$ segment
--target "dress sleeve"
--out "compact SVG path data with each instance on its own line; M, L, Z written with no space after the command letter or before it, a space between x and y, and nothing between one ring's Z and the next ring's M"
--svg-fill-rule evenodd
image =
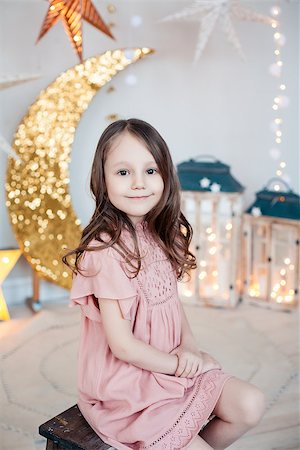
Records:
M78 272L73 278L69 306L80 305L83 312L89 319L101 322L101 316L97 300L98 298L111 299L118 301L123 317L128 320L132 320L132 307L136 300L137 292L133 280L127 276L122 266L122 261L114 255L110 248L100 250L84 252L79 264L82 274Z

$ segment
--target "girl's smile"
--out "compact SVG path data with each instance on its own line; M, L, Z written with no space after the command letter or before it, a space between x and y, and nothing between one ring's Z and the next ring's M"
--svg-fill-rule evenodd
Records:
M139 200L146 199L150 197L150 194L149 196L145 196L133 197L127 197L127 198Z

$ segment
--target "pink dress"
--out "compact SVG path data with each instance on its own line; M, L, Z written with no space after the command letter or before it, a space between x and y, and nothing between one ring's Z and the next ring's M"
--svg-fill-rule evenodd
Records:
M142 269L137 278L129 279L128 273L119 253L112 247L104 250L85 253L79 266L93 276L87 277L78 274L74 277L71 291L70 306L79 304L82 312L81 333L78 357L78 406L86 420L103 441L119 450L128 449L174 450L186 448L209 420L225 383L231 376L220 369L214 369L193 378L183 378L141 369L116 358L109 348L101 321L101 316L97 303L97 298L109 298L118 301L123 317L131 321L132 332L136 338L164 352L169 353L180 344L181 326L181 315L176 276L166 255L155 242L147 229L147 224L144 222L136 226L140 251L145 257L142 261ZM129 233L124 229L122 234L128 246L133 245ZM93 240L90 244L99 245L99 241Z

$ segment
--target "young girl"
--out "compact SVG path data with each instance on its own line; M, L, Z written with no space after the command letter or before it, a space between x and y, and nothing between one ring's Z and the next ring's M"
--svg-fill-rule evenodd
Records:
M81 305L82 323L78 362L78 405L84 417L103 441L119 450L138 449L160 450L193 449L224 449L259 422L264 411L264 396L258 388L223 371L219 363L210 355L199 350L193 336L177 293L177 283L187 271L196 267L195 258L188 250L192 235L192 228L180 210L180 191L179 184L167 145L158 132L146 122L137 119L117 120L107 127L100 138L92 165L91 188L96 204L94 214L83 232L80 244L74 251L67 253L63 259L74 271L70 305ZM68 264L68 256L76 255L74 267Z

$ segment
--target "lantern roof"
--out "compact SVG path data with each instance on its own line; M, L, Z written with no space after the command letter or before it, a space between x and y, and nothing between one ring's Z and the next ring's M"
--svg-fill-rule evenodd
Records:
M229 166L216 159L216 158L210 155L199 155L194 159L190 159L177 165L177 171L182 190L187 191L197 191L220 192L237 192L241 193L244 191L244 187L231 175ZM196 159L203 159L202 161L196 161ZM205 161L204 159L210 159L211 161Z
M300 196L293 192L289 185L284 180L277 178L272 178L261 191L256 192L256 199L245 212L257 216L270 216L283 218L296 220L300 220ZM286 190L276 190L270 189L270 183L275 182L283 184L286 188Z

